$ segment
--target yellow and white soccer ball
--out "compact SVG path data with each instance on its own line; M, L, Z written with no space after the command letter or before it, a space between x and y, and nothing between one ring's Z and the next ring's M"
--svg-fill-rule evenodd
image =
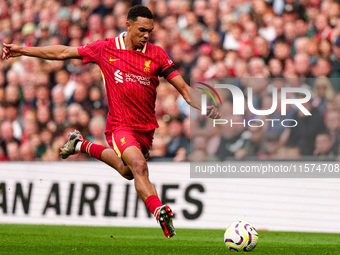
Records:
M250 251L254 249L258 242L258 233L256 229L250 223L243 221L238 221L231 223L227 228L224 235L224 241L228 249L232 251Z

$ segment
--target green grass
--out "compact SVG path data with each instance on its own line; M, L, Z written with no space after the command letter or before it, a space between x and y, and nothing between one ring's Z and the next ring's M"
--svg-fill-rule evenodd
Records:
M2 224L0 227L0 254L74 254L165 254L169 255L176 254L236 254L228 251L223 242L224 230L180 229L176 229L177 235L170 239L165 238L159 228L135 228L113 227L92 227L70 226L28 225L12 225ZM286 255L293 254L336 254L340 255L340 234L309 233L259 231L259 245L249 254L282 254Z

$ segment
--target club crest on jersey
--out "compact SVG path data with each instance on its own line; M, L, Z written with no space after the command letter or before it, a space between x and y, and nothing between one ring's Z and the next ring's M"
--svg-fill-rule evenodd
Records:
M145 65L144 72L150 72L150 68L151 60L147 61L145 61Z
M122 139L121 137L121 144L122 146L126 143L125 138L124 136Z

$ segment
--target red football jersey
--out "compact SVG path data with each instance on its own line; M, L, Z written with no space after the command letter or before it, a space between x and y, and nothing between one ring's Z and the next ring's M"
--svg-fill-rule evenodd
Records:
M159 83L158 76L163 76L167 79L171 79L179 74L173 67L173 63L163 49L159 47L147 42L143 49L133 50L126 50L123 38L126 33L121 33L118 37L109 39L100 40L78 48L78 52L83 59L83 64L91 62L98 64L102 73L107 94L109 107L109 111L106 128L106 132L121 127L126 127L133 130L146 131L154 129L158 127L155 115L156 88Z

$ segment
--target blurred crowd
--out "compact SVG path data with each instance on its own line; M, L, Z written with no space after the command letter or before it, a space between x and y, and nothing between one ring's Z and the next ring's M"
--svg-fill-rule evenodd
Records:
M291 108L285 117L298 120L299 126L292 128L265 124L260 128L238 125L231 127L225 126L207 130L207 122L197 111L190 109L176 90L161 78L157 91L156 111L159 127L156 131L150 160L184 161L188 160L265 159L299 159L304 156L325 159L336 159L339 153L340 109L340 35L340 3L334 0L194 0L141 1L95 0L14 0L8 1L0 0L0 42L29 46L43 46L60 44L72 46L81 46L99 39L115 37L125 30L127 12L133 4L145 4L153 11L155 18L151 42L162 47L172 59L176 67L190 85L190 79L208 80L228 77L238 79L237 85L245 91L249 87L253 88L257 109L269 109L272 101L270 88L292 86L307 88L312 92L312 100L304 105L313 115L304 117L297 109ZM50 61L27 57L19 57L0 62L0 161L35 160L50 161L59 160L59 149L65 143L69 132L78 128L86 139L107 146L104 135L106 116L108 109L100 69L94 64L83 65L81 60ZM225 95L226 101L220 109L222 117L241 122L240 116L233 116L231 96ZM283 119L280 112L274 112L270 118ZM87 156L79 155L72 160L89 160Z

